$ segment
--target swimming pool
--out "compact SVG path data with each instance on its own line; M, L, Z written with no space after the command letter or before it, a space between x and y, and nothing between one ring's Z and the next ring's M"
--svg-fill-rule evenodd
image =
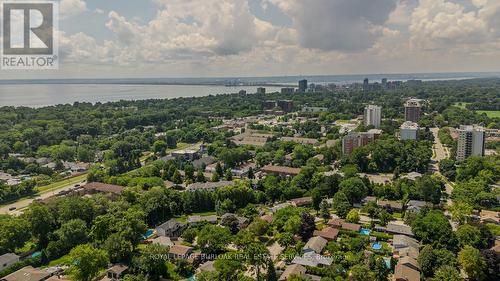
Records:
M31 256L33 258L41 256L42 252L40 251L36 251L38 252L34 252Z
M366 236L370 235L371 231L370 229L361 228L359 232L360 232L361 235L366 235Z
M384 257L383 259L385 263L386 268L390 269L391 267L391 258Z
M382 244L378 243L379 242L375 242L371 244L371 248L375 250L379 250L382 249Z
M153 229L148 229L150 230L147 230L145 234L142 235L143 240L144 239L147 239L151 237L152 235L153 237L154 231Z

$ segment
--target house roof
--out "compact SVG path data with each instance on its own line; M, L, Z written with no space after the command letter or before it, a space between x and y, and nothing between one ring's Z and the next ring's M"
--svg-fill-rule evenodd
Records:
M482 221L490 221L499 224L500 222L500 212L484 210L483 209L480 213L480 217Z
M164 246L169 246L169 247L174 245L174 244L169 237L164 236L161 236L157 237L152 240L152 244L158 244Z
M362 226L358 224L348 223L344 222L343 224L342 222L342 229L354 231L358 232L359 230L360 232L361 227Z
M213 223L217 222L218 217L216 215L204 216L194 215L196 216L189 216L187 220L188 223L193 223L206 222Z
M269 223L271 223L273 220L273 216L268 214L261 216L260 219L265 221Z
M339 218L333 218L328 221L328 225L336 227L341 227L344 222L344 220Z
M315 237L310 238L303 248L305 250L310 249L319 254L320 254L328 242L327 240L319 236L315 236Z
M174 254L180 256L185 256L189 254L192 250L194 248L190 247L181 245L175 245L171 247L170 246L169 252L170 254Z
M313 234L315 236L319 236L324 238L328 240L335 240L337 237L339 233L339 230L331 227L327 227L321 230L322 231L315 230Z
M234 185L234 182L230 181L221 181L219 182L194 183L187 186L187 190L192 190L190 191L199 190L210 189L214 189L227 186L231 186Z
M282 166L267 165L261 168L262 173L263 172L268 173L273 173L291 175L297 175L300 173L301 169Z
M20 269L2 278L2 280L9 281L38 281L43 280L51 276L51 273L47 272L48 271L38 269L31 266L27 266L25 267Z
M20 257L17 255L13 253L7 253L0 256L0 265L12 263L18 261Z
M416 259L413 258L408 256L405 256L400 258L399 263L406 266L413 267L415 269L420 269L419 265Z
M214 266L214 261L207 261L199 266L199 270L203 272L214 272L216 270Z
M420 281L420 271L416 270L411 267L405 266L404 264L398 263L395 268L394 276L394 280L397 281Z
M391 233L402 234L410 236L414 236L414 235L410 226L403 224L396 224L393 222L389 222L389 223L386 228L386 231Z
M304 266L297 264L293 264L289 266L288 266L282 274L279 279L280 281L287 280L290 276L295 275L302 276L306 273L306 269Z
M420 246L417 240L405 235L404 235L397 234L393 236L393 245L396 247L401 247L401 246L414 248L418 250Z
M312 197L301 197L303 198L299 198L291 199L290 201L297 206L302 206L312 204Z
M293 264L300 264L300 265L316 267L319 265L329 266L333 263L333 259L331 258L320 255L314 252L308 252L310 253L306 253L301 257L296 256L292 261Z
M184 224L174 219L170 219L170 220L158 226L157 228L161 228L165 230L175 229L180 227L184 226Z
M82 187L86 190L90 190L99 192L108 193L121 194L124 188L123 186L108 184L96 182L90 182L92 183L88 183Z
M108 272L112 272L118 274L116 275L120 275L127 270L128 270L128 266L127 266L120 264L116 264L114 265L108 269Z
M399 202L395 201L385 200L378 200L377 203L378 206L383 207L388 207L394 209L401 209L403 208L403 204Z

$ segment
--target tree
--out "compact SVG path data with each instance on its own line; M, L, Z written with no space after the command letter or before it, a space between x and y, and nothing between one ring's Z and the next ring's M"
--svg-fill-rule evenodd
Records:
M326 223L331 217L330 212L328 204L326 200L323 200L320 205L321 215L321 216L324 220Z
M14 252L16 248L19 248L23 246L25 242L29 240L30 236L30 232L29 231L30 225L28 221L24 219L8 217L4 219L0 218L0 253Z
M94 248L94 247L88 244L76 246L70 253L70 257L72 261L69 271L72 278L78 281L90 281L94 279L98 274L100 270L104 268L108 265L109 259L106 251Z
M453 221L458 222L456 223L462 224L466 223L467 219L470 214L472 214L473 208L471 205L465 202L461 201L455 200L451 206L450 210L451 212Z
M238 256L238 253L228 253L227 256L217 258L214 263L214 267L216 270L217 278L212 280L224 280L228 281L233 280L238 280L238 275L244 270L244 266L242 262Z
M168 147L167 143L164 141L162 140L158 140L153 143L152 148L153 152L160 155L161 156L165 156L166 154L166 150Z
M301 239L305 241L312 237L314 231L316 227L315 223L315 219L312 215L307 212L302 212L301 217L301 222L299 231L299 235L303 238Z
M370 271L370 270L366 265L362 264L356 264L358 265L354 265L351 269L350 276L351 277L350 280L357 281L366 281L371 280Z
M53 229L55 223L55 219L52 212L48 210L48 206L36 203L35 204L31 204L24 214L24 215L30 224L30 229L34 236L38 239L39 245L43 248L47 245L48 241L48 235Z
M260 275L260 268L262 267L266 267L270 258L270 254L269 251L263 244L259 243L251 243L245 250L245 255L247 259L247 261L254 269L256 273L256 277L257 281L261 280Z
M217 254L223 251L227 245L230 241L231 235L230 231L226 228L221 227L212 225L207 225L202 228L198 235L198 239L197 240L198 244L204 253L211 254Z
M458 260L462 269L466 272L469 278L473 280L480 280L485 276L486 265L485 261L481 255L479 250L471 246L467 245L459 252L458 256Z
M256 236L261 236L267 233L269 229L269 223L259 218L257 218L248 226L248 230L254 234Z
M156 244L150 244L145 247L140 256L136 258L135 262L137 265L139 270L146 275L153 277L153 280L161 276L164 278L168 278L168 274L165 257L168 257L169 248Z
M176 169L172 177L172 182L176 184L182 184L183 180L182 181L182 176L178 170Z
M433 279L433 281L462 281L463 279L460 275L459 271L454 267L448 265L444 265L437 269Z
M341 192L343 192L346 196L351 204L356 202L360 202L361 199L366 196L367 192L367 188L364 183L360 178L353 177L342 181L339 187Z
M360 217L359 212L355 209L351 209L353 210L350 210L346 218L347 221L351 223L358 223L360 219Z
M108 237L104 243L104 248L108 253L111 262L116 263L126 261L129 259L132 254L134 248L131 242L126 239L119 233L113 233Z
M312 197L312 202L313 208L317 211L321 210L320 209L320 205L322 201L322 198L320 190L318 188L314 188L311 193Z
M196 181L199 182L206 182L206 178L205 177L202 170L198 170L196 177Z
M335 210L338 216L342 218L346 218L347 215L351 208L351 204L349 200L345 194L341 191L339 191L334 195L333 200L332 206L334 210Z
M444 247L448 247L451 249L456 246L456 238L451 226L448 220L442 212L443 211L434 210L425 214L421 214L415 218L411 225L413 231L416 237L420 240L425 244L432 244L435 248Z
M182 233L182 237L184 240L185 241L189 243L193 243L193 242L198 234L198 229L196 228L188 228Z
M481 234L479 229L478 228L471 225L465 224L467 225L462 225L457 228L456 234L459 244L461 248L465 247L467 245L474 247L479 247L481 243Z
M393 218L391 214L390 214L384 209L378 213L378 217L382 226L386 226Z
M273 261L270 259L268 260L267 269L268 270L267 273L266 280L269 281L278 281L278 279L274 265Z

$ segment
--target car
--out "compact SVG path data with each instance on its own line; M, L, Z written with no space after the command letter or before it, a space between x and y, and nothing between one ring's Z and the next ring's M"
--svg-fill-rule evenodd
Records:
M9 211L13 211L17 209L16 207L11 207L10 206Z
M80 187L81 185L80 184L76 184L75 187Z

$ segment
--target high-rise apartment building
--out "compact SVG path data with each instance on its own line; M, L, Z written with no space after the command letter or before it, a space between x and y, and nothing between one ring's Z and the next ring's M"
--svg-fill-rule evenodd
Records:
M405 104L405 121L418 122L420 119L422 110L421 101L417 99L409 99Z
M419 125L416 123L409 121L407 121L403 123L400 128L400 139L403 140L416 140L418 139L418 135Z
M367 105L369 106L365 107L364 114L364 122L365 126L373 126L376 128L380 128L381 120L381 108L380 106L372 105Z
M266 88L260 87L258 88L257 89L257 94L265 94L266 92Z
M308 81L306 80L300 80L299 83L299 92L306 92L306 91L308 88Z
M342 142L342 150L343 154L349 155L355 148L359 147L364 146L378 138L381 133L381 130L378 130L374 129L367 132L351 132L347 135L343 137Z
M459 129L457 130L458 134L457 148L456 157L457 161L463 161L471 156L484 156L485 148L485 140L486 136L484 127L473 125L466 125L468 126L461 125Z

